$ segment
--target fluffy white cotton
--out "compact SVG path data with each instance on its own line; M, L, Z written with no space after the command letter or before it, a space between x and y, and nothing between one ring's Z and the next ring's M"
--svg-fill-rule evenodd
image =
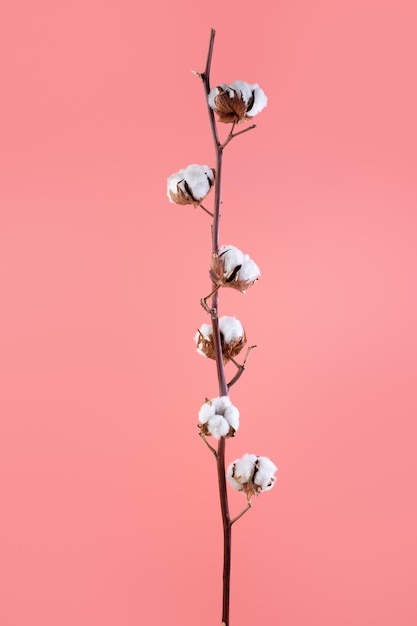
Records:
M244 330L240 321L234 317L226 316L222 316L219 320L219 327L223 337L223 341L227 344L244 336ZM194 335L194 340L197 345L202 335L206 340L210 340L212 336L212 326L205 323L200 326L199 331ZM197 348L198 351L203 354L202 351Z
M239 94L240 94L245 104L249 104L248 103L252 96L252 86L248 83L244 81L236 80L228 85L229 90L233 90Z
M225 410L230 407L232 406L231 399L227 396L219 396L221 397L213 398L212 402L215 408L216 413L220 414L224 414Z
M233 272L236 267L243 264L245 255L244 256L243 252L234 246L230 245L224 245L220 247L218 253L218 257L222 259L224 266L224 276L228 276Z
M223 245L218 252L218 257L223 261L224 271L224 275L227 279L239 266L239 270L236 272L235 281L239 281L252 283L260 277L260 269L250 257L234 246L230 245Z
M227 473L228 479L232 487L237 490L242 490L244 484L246 484L251 478L256 460L257 460L257 456L252 454L246 454L241 458L236 460L229 465Z
M209 420L207 427L210 434L217 439L220 439L220 437L225 436L229 433L230 427L226 419L220 415L216 415L215 417Z
M205 424L208 432L217 439L239 429L239 411L231 402L229 396L221 396L210 400L202 405L199 411L199 419L200 423ZM230 430L232 427L233 431Z
M235 406L231 405L225 409L223 414L225 419L232 428L236 431L238 430L239 426L239 412L237 408Z
M199 420L202 424L206 423L212 418L215 416L216 411L213 403L209 402L205 402L201 407L199 411Z
M238 279L243 281L252 282L256 281L260 276L260 272L259 268L253 260L246 254L244 261L238 273Z
M258 457L252 454L246 454L241 458L236 460L229 465L227 472L228 481L234 489L251 494L261 491L266 491L272 488L275 482L275 476L277 468L273 462L268 457Z
M200 337L200 333L205 339L209 339L212 334L212 326L206 323L205 323L200 326L199 330L200 331L196 333L195 338L196 343Z
M219 321L220 332L222 333L224 342L227 344L244 336L244 330L242 325L240 321L234 317L226 316L222 316Z
M175 195L178 191L178 186L183 191L186 196L190 196L186 189L187 185L192 195L189 199L198 201L203 199L209 192L214 180L213 170L206 165L191 164L168 177L167 181L168 185L167 194L171 202L174 202L171 196L170 191Z
M268 99L264 92L259 86L260 85L254 84L256 85L251 85L253 97L254 98L252 107L247 111L247 117L253 117L263 110L267 105Z
M275 465L269 458L265 457L259 457L258 465L258 469L254 477L254 482L261 487L264 492L271 489L274 484L275 480L275 474L278 468Z

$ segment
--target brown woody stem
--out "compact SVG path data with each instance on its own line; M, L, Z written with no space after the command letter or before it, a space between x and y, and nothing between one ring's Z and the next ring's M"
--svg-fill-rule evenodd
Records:
M226 482L225 461L225 454L226 438L220 437L217 451L203 438L206 444L212 451L216 458L220 504L223 528L224 543L223 572L222 626L229 626L231 552L231 526L238 519L250 508L250 504L234 519L230 520ZM214 113L208 102L208 96L210 92L210 74L215 35L215 30L211 29L209 46L207 56L205 69L203 73L194 72L202 80L205 92L207 108L216 157L216 174L214 184L214 209L212 225L212 255L219 251L219 234L221 197L222 163L223 151L227 144L235 137L254 128L254 125L234 134L234 123L227 138L222 145L219 139ZM240 377L244 370L247 357L251 348L249 348L243 365L239 367L239 371L229 385L226 382L220 335L218 309L219 285L213 282L212 291L206 298L201 299L202 307L211 315L212 323L212 331L218 382L219 396L227 396L229 387ZM212 297L211 307L207 305L207 300Z
M223 572L222 622L225 626L229 626L230 588L231 542L231 529L226 482L225 463L225 438L221 437L219 441L216 460L217 466L218 482L224 541ZM201 77L205 91L209 119L216 157L216 167L214 209L212 228L212 255L219 250L219 231L221 196L222 162L223 148L219 140L216 123L214 117L214 113L208 103L208 96L210 92L210 74L215 35L215 30L211 28L210 40L205 69ZM218 312L218 290L213 282L211 310L213 339L214 345L219 392L219 396L228 396L228 389L225 377L223 358L220 336Z

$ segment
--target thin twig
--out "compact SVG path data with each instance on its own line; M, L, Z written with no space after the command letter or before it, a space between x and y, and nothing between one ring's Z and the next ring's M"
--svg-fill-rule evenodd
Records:
M252 506L251 502L249 501L246 507L234 518L229 522L231 526L247 512Z
M211 297L217 292L220 287L220 285L216 285L212 292L204 298L201 298L200 301L201 306L203 307L206 312L212 315L213 315L213 306L211 309L207 304L207 300Z
M202 209L209 215L213 218L214 216L215 215L211 212L201 204L197 205Z
M236 133L231 132L221 146L222 149L224 149L232 139L249 131L257 127L256 126L255 124L252 125Z
M201 438L206 445L213 454L215 457L217 461L218 458L218 454L216 449L212 447L210 443L207 440L205 435L201 432L199 433Z
M227 386L229 390L231 386L232 386L239 380L246 368L246 363L249 355L252 349L258 347L255 345L253 345L248 347L243 364L241 365L232 358L230 359L235 365L238 369L237 373L235 375L230 381Z

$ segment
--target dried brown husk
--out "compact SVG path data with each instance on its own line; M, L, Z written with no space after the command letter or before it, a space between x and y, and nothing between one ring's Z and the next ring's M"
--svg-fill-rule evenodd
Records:
M198 330L199 336L197 343L197 349L201 350L207 358L215 359L215 353L214 342L212 334L207 338L202 334L200 330Z
M219 93L214 99L215 109L214 109L218 116L219 122L226 123L240 123L246 120L247 105L240 94L235 89L233 98L221 86L217 86Z
M230 359L236 356L240 353L247 341L245 331L242 336L237 338L227 343L224 340L223 334L220 330L221 348L222 348L223 362L226 366ZM198 329L199 337L197 343L197 348L202 351L207 358L214 359L216 358L216 354L214 344L214 340L212 334L207 339Z
M192 198L179 187L180 183L177 183L177 192L175 193L171 190L169 190L170 197L176 204L183 205L189 205L198 206L200 202L192 199Z

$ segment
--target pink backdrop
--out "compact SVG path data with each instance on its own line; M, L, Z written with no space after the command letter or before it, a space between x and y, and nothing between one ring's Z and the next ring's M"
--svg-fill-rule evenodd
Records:
M213 458L197 437L197 410L206 397L217 393L213 364L195 354L192 340L196 327L207 320L198 299L208 291L209 219L202 211L170 205L166 198L166 176L192 162L214 164L202 86L190 70L203 70L211 25L217 29L212 82L240 79L260 83L269 97L269 107L259 116L257 129L231 144L225 155L222 240L247 250L261 267L263 279L246 294L222 293L222 314L238 315L251 342L259 345L232 397L241 412L241 430L228 447L228 461L248 451L270 456L280 468L278 484L235 526L231 626L413 626L417 623L416 580L416 415L417 39L416 4L411 0L298 0L226 5L218 0L203 5L184 0L169 5L128 0L20 0L3 4L0 26L0 287L0 504L0 623L5 626L154 626L220 623L221 529ZM231 510L238 513L245 499L233 492Z

